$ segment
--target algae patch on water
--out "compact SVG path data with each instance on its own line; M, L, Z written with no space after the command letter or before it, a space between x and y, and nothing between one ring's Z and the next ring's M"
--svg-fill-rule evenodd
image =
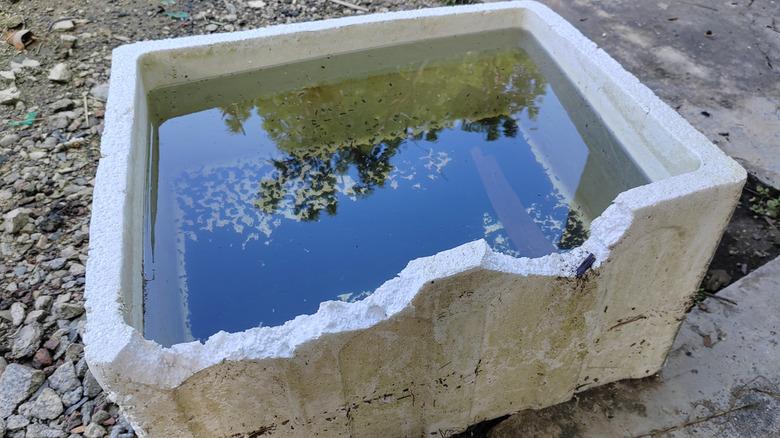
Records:
M261 325L278 325L301 314L315 312L322 300L358 300L398 273L409 261L484 238L494 250L518 257L534 257L578 246L587 235L587 225L619 192L647 181L638 169L612 176L601 156L616 143L586 105L581 104L547 61L539 63L527 53L528 37L514 30L443 39L333 56L154 91L149 95L150 111L156 116L150 146L144 261L144 335L166 345L193 339L203 340L221 330L233 332Z

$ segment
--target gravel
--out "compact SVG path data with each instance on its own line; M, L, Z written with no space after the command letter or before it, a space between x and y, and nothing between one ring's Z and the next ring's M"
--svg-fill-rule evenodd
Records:
M0 221L0 386L0 427L8 437L132 437L134 432L115 404L111 403L84 361L82 338L85 314L83 299L93 181L98 160L112 49L126 42L248 29L279 23L298 22L363 13L325 0L230 0L211 2L164 2L140 0L119 0L91 8L76 0L3 2L0 17L19 16L39 39L22 54L6 44L0 44ZM352 2L378 12L438 5L434 0L356 0ZM190 19L179 21L165 12L185 12Z

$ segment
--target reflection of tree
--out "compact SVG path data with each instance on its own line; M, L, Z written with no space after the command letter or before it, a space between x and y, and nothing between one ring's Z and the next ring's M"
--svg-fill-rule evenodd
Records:
M251 105L234 103L220 108L223 115L223 118L230 132L235 133L245 133L243 125L251 116Z
M518 131L517 122L510 116L501 115L497 116L491 117L472 122L464 122L462 129L468 132L475 132L486 133L486 141L493 141L499 139L502 131L505 137L513 138L516 137Z
M574 208L570 208L568 214L565 227L557 245L558 249L571 249L582 245L588 237L588 231L581 218L581 213Z
M546 85L540 73L527 55L518 49L498 52L469 53L457 59L412 65L398 71L272 95L222 108L226 124L231 132L243 132L243 125L254 107L263 120L263 129L285 156L272 161L274 170L260 181L260 195L256 205L267 215L289 208L298 220L316 220L322 210L334 215L337 209L338 175L357 174L357 180L349 189L357 196L365 196L384 184L393 170L391 160L405 139L410 138L435 142L442 130L454 127L459 120L463 131L484 133L487 140L492 141L504 136L515 137L518 131L515 116L525 110L532 119L538 114L537 100L544 94Z
M358 196L366 196L376 188L384 185L393 169L390 160L395 154L402 143L402 139L393 139L368 148L345 146L337 150L328 156L312 155L308 149L293 150L285 158L273 160L274 172L261 180L260 187L261 196L257 203L258 207L266 214L273 214L277 212L283 199L287 194L289 186L294 188L292 215L301 220L318 220L321 209L332 215L336 214L338 191L336 187L337 181L336 175L344 175L354 165L360 181L350 187L351 193Z

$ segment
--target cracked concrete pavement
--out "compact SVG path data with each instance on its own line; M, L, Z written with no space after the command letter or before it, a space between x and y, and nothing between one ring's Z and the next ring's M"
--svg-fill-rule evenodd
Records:
M747 168L749 172L771 186L780 187L780 2L773 0L744 0L730 1L708 0L689 1L579 0L542 0L605 50L721 148Z

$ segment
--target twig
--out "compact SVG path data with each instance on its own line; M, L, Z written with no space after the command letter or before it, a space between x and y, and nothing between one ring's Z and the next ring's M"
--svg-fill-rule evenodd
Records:
M368 12L369 10L368 8L351 3L341 0L327 0L329 1L336 4L352 9L365 12Z
M681 1L681 3L687 4L691 6L694 6L710 10L718 13L718 9L710 6L699 3L687 1Z
M35 55L38 55L42 47L45 40L45 38L41 39L39 39L39 43L35 50Z
M663 429L657 429L641 435L636 436L635 438L651 437L663 434L688 427L694 425L714 419L719 417L724 416L739 410L756 407L759 403L750 403L730 409L708 416L689 421L681 424Z
M743 189L748 192L754 194L752 195L760 196L760 194L752 189L748 187L744 187Z
M702 294L708 297L712 298L726 302L735 306L739 305L736 301L708 292L704 291L700 291Z
M607 331L610 331L621 326L634 322L648 318L644 315L636 315L638 316L631 317L624 321L621 321L609 328Z

